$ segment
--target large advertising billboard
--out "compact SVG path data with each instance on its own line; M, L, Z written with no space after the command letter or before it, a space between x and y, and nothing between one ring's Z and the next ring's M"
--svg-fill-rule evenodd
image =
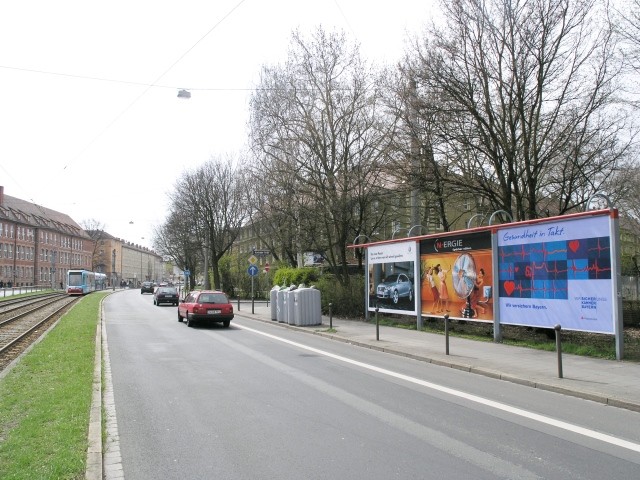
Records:
M465 233L429 238L420 242L421 285L421 313L426 316L442 317L446 314L453 318L492 322L494 317L493 310L493 277L491 239L491 231Z
M553 221L515 226L497 230L500 323L552 328L559 323L563 329L602 333L614 333L614 311L616 304L612 276L612 253L610 237L610 215L601 215L567 219L556 217Z
M417 243L413 241L405 242L375 245L367 248L367 256L369 270L368 277L368 309L373 310L377 307L382 312L416 315L416 280L419 274L417 270Z

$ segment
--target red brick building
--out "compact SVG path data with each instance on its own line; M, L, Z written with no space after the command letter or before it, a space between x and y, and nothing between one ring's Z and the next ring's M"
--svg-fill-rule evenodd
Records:
M57 288L66 286L66 274L69 269L91 269L92 265L93 241L77 223L67 215L33 203L4 194L4 187L0 186L0 283L2 287L13 286L50 285Z

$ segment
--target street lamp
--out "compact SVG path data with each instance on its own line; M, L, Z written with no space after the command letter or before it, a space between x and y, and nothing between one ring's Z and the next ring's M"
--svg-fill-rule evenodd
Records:
M185 89L180 89L178 92L177 97L181 99L190 99L191 97L191 92Z
M141 272L140 281L142 284L143 278L143 274L142 257L142 243L140 246L140 266ZM141 237L141 240L144 240L144 237Z

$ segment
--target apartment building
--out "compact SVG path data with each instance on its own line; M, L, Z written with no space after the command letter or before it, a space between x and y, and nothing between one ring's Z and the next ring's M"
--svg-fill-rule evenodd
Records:
M76 222L67 215L31 202L4 194L4 187L0 185L0 286L13 286L50 285L55 288L64 288L66 281L66 274L69 269L91 268L91 257L93 249L93 241Z

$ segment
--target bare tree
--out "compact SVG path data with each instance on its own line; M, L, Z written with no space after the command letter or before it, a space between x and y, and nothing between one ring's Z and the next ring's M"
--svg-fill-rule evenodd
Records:
M159 254L171 258L176 265L183 270L189 270L189 288L193 288L202 264L202 253L201 243L197 239L189 214L189 210L183 207L181 197L179 193L173 197L172 210L164 224L154 229L154 247Z
M243 178L230 159L213 158L195 171L184 173L177 183L176 190L179 194L174 197L174 210L183 212L189 223L190 246L197 245L203 252L205 263L205 288L209 287L209 267L213 275L214 288L222 288L219 266L220 259L231 247L246 217L246 210L243 196L244 190Z
M288 231L288 244L293 245L298 257L302 251L310 250L324 253L326 260L341 282L348 283L348 259L346 246L358 235L370 231L375 222L371 217L380 213L368 210L380 180L380 169L388 155L387 146L393 129L381 108L381 96L370 68L360 58L358 47L348 42L344 34L339 32L328 33L320 27L307 39L298 32L293 32L287 61L284 66L264 66L258 89L251 99L250 140L256 164L254 168L264 174L263 192L260 205L265 213L278 213Z
M624 40L627 48L625 51L627 64L636 72L640 72L640 0L625 0L616 11L617 17L616 21L617 31Z
M81 226L90 237L93 242L93 250L91 256L92 265L91 266L92 271L105 272L110 271L110 252L104 250L104 240L107 234L104 231L104 224L95 219L86 219L80 222Z
M640 0L626 0L623 2L615 2L618 6L615 10L615 14L614 18L616 30L622 40L626 71L626 78L623 84L623 91L628 103L634 106L636 109L640 107L640 88L638 88L638 74L640 74Z
M616 56L616 42L606 4L599 0L454 0L442 4L445 21L444 27L433 26L407 59L405 71L416 82L418 95L428 100L421 104L422 114L436 120L430 133L437 141L426 142L435 147L440 162L448 165L448 188L471 191L487 199L494 210L505 210L516 220L535 218L545 209L560 214L582 207L590 195L606 187L609 180L627 161L632 142L624 109L617 108L614 94L621 64Z
M284 168L273 169L279 167L280 162L271 162L265 155L261 161L248 159L243 169L247 174L246 191L247 203L250 207L249 212L249 217L254 233L263 245L268 247L274 259L296 266L298 262L298 247L302 241L303 232L297 227L302 225L301 213L304 209L303 199L296 195L294 177L287 173L283 173Z

